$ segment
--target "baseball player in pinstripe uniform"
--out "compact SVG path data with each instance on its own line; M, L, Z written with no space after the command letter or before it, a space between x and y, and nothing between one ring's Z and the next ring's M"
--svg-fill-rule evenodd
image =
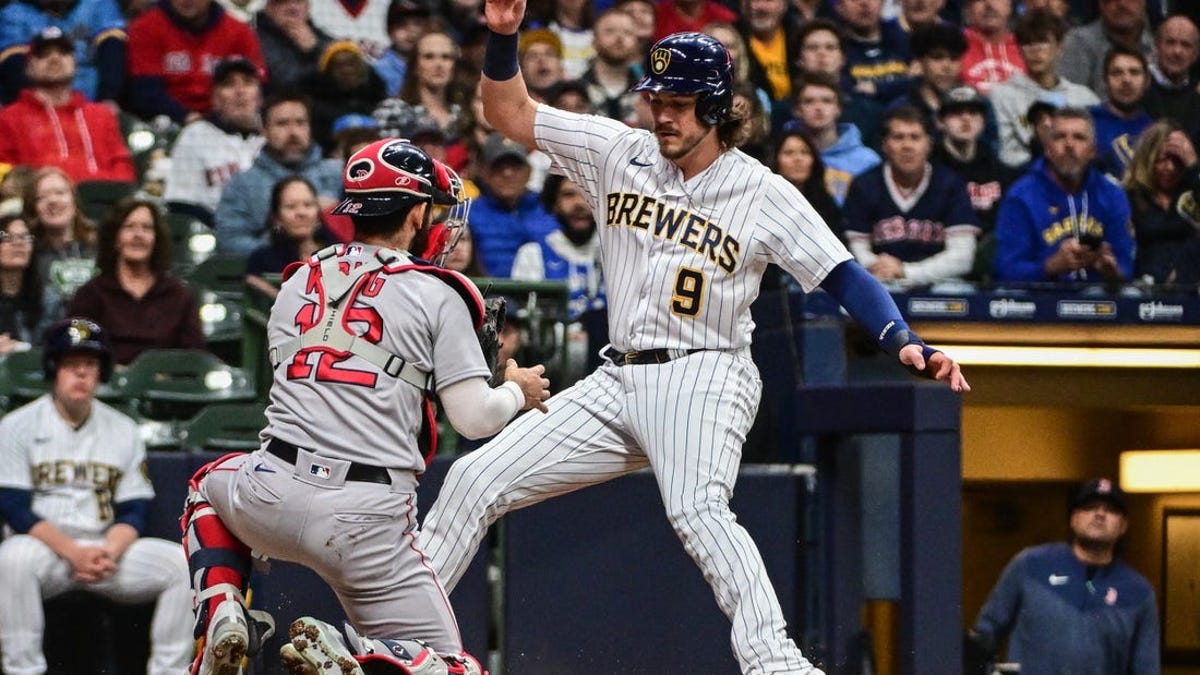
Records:
M274 376L261 449L248 455L231 455L209 464L194 476L183 522L197 605L196 636L206 640L192 673L234 675L256 640L243 601L252 550L262 556L300 563L316 571L334 590L355 631L381 640L421 639L440 655L441 673L479 673L480 665L464 653L455 617L443 590L416 543L416 485L435 449L430 396L436 391L454 428L470 439L494 434L520 410L539 408L549 392L542 365L522 369L509 359L503 384L493 389L487 383L490 373L474 331L483 320L483 299L468 278L405 253L417 232L429 227L434 208L449 207L448 228L463 228L469 203L454 172L405 140L385 139L366 146L348 159L344 176L345 200L334 210L354 221L355 242L330 247L287 269L267 325ZM295 673L361 673L333 628L307 616L293 623L280 656ZM420 650L406 658L395 651L397 672L427 672L416 668Z
M145 449L134 421L94 398L96 387L112 373L112 356L102 329L90 320L74 318L49 329L44 354L46 377L52 384L51 392L8 414L0 423L0 515L13 535L0 542L0 670L9 675L36 675L48 670L42 649L44 627L43 600L79 588L122 603L158 602L151 625L151 652L146 672L152 675L183 673L195 648L188 628L191 610L186 558L178 542L139 536L153 492L145 470Z
M732 108L732 62L726 49L713 38L695 32L670 35L651 48L646 77L634 87L646 95L655 121L652 133L603 118L563 112L531 100L516 64L516 34L524 12L524 0L487 0L489 34L481 87L487 117L509 138L544 151L584 192L597 217L608 288L610 327L606 362L589 376L547 401L548 414L522 416L480 449L455 462L423 526L420 545L449 589L462 575L489 525L506 512L647 467L656 475L668 517L686 549L713 587L719 606L731 620L734 653L744 673L817 673L786 633L784 618L756 547L727 506L739 468L741 446L757 410L762 386L749 347L753 323L748 311L767 263L776 263L796 277L806 290L825 287L903 363L948 383L956 392L969 389L957 363L921 342L907 328L890 296L853 258L795 188L735 148L741 119Z

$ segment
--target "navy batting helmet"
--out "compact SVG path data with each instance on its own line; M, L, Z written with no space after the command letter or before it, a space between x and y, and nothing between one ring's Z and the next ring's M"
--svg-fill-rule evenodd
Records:
M708 35L696 32L685 32L669 35L656 42L650 49L644 77L633 87L633 91L660 92L699 96L696 105L696 114L701 121L709 125L715 125L729 117L733 100L733 69L731 56L722 43Z
M449 206L459 205L462 200L461 183L450 168L431 158L425 151L403 139L390 138L374 142L355 153L346 161L343 184L345 197L331 213L342 215L380 216L390 214L423 202Z
M70 353L88 353L96 355L100 361L101 370L100 379L106 383L111 376L113 368L113 360L110 346L104 330L97 323L85 318L73 317L57 324L47 331L43 352L43 367L46 380L50 382L55 379L61 357Z

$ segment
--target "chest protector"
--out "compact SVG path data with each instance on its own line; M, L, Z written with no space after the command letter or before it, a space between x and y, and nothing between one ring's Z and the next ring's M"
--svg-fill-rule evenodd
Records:
M283 277L285 281L303 268L316 269L320 277L320 293L324 303L318 321L299 335L269 348L269 356L273 369L289 361L304 350L319 347L357 356L377 367L383 373L400 379L422 391L423 423L418 442L428 464L437 450L436 408L434 399L436 386L433 373L419 368L401 354L395 354L349 331L342 319L345 310L353 304L355 298L374 273L389 275L412 271L421 272L438 278L455 290L467 306L475 331L483 325L485 313L482 295L470 279L458 272L440 267L398 251L382 248L346 274L346 262L338 258L356 244L336 244L319 251L306 261L293 263L284 270Z

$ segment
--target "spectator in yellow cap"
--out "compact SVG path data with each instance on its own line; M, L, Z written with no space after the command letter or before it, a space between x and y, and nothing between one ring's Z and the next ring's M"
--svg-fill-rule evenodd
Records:
M544 98L549 89L563 79L563 47L559 36L549 29L541 28L521 32L518 50L520 68L530 92L539 98Z
M354 113L369 115L386 96L386 86L383 80L371 66L365 54L357 44L349 41L335 41L324 50L318 62L318 70L310 79L305 90L311 93L311 121L314 140L323 148L332 148L332 127L335 120L344 115Z

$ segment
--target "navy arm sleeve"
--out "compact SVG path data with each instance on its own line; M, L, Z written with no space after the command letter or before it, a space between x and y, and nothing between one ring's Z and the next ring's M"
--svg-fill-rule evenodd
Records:
M132 527L140 536L144 531L147 513L149 509L150 500L146 499L137 499L115 503L115 519L114 524L123 523Z
M851 317L870 332L884 351L894 356L907 344L917 344L921 346L926 360L937 351L924 344L907 325L894 301L885 288L860 265L855 260L847 260L835 266L819 286L834 297L849 313ZM925 371L913 371L926 377L932 370L927 367Z
M0 488L0 519L6 520L15 532L19 534L25 534L35 525L43 519L32 511L32 491L15 488Z

